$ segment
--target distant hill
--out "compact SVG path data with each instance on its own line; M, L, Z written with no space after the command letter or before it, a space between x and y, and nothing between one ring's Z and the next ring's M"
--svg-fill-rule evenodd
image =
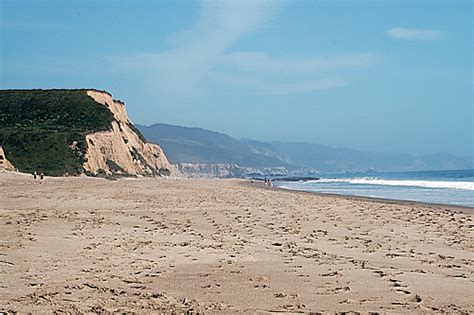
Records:
M112 95L107 92L95 90L0 90L0 167L31 173L37 171L53 176L86 174L95 175L100 174L154 174L169 173L171 166L159 146L145 143L143 137L128 119L123 102L112 99Z
M439 154L419 157L406 154L390 154L362 151L346 148L335 148L318 144L278 142L263 142L247 139L237 140L225 134L199 128L191 128L162 124L157 124L150 126L136 126L150 142L158 143L163 147L172 163L208 164L228 164L235 168L234 164L246 169L247 172L267 172L274 168L283 167L289 173L311 173L316 171L327 173L359 172L374 171L407 171L430 170L466 169L474 167L472 159L466 158L461 158L448 154ZM204 169L201 164L198 169Z
M279 156L266 155L254 151L252 147L233 138L225 134L199 128L192 128L176 126L164 124L157 124L150 126L136 126L149 142L159 143L166 151L171 163L214 163L229 164L233 163L245 167L277 167L282 166L291 167L290 164Z
M362 151L344 148L334 148L318 144L298 143L272 142L273 147L284 156L293 161L311 168L315 168L323 172L337 173L346 172L366 172L367 170L384 171L407 171L440 170L469 169L473 167L472 159L464 158L460 158L450 154L441 154L422 156L419 157L406 154L388 154L373 152Z

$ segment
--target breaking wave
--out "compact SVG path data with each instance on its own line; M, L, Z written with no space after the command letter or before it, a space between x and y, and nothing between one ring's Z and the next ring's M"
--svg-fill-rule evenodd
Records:
M399 186L432 188L469 190L474 191L474 182L458 181L438 181L416 180L396 180L380 179L372 177L365 177L363 178L342 178L338 179L334 178L322 178L318 180L309 181L309 183L345 183L367 185Z

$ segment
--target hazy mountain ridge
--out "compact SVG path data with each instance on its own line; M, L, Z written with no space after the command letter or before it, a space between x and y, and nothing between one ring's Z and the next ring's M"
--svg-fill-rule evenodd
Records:
M245 173L245 169L264 172L263 168L273 168L279 172L284 168L287 174L301 174L318 172L331 173L378 171L408 171L431 170L466 169L473 167L473 160L468 158L462 158L449 154L443 153L418 157L407 154L394 154L370 152L346 148L335 148L319 144L279 142L264 142L247 139L237 140L225 134L199 128L191 128L162 124L157 124L150 126L136 126L150 142L158 143L163 147L172 163L183 164L216 164L225 164L242 167L241 173ZM201 165L198 169L204 169Z
M176 126L164 124L157 124L150 126L146 126L136 125L140 131L150 142L159 143L166 151L167 155L171 162L176 164L185 163L207 163L236 164L240 166L259 167L263 167L292 166L287 163L275 157L257 154L247 145L225 134L198 128L192 128Z
M473 163L472 159L457 157L453 155L444 153L422 156L419 157L407 154L394 154L362 151L353 149L343 148L334 148L327 146L318 144L298 143L272 142L272 145L280 152L291 160L296 161L308 167L315 168L323 172L364 172L368 170L383 171L406 171L439 170L468 169L473 167Z

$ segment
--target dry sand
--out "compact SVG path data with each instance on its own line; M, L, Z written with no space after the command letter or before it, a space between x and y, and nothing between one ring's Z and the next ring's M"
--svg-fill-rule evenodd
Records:
M255 187L238 180L126 179L115 181L87 178L48 178L44 184L34 184L28 175L0 174L0 311L39 312L67 311L72 312L133 311L141 312L204 311L209 313L258 312L360 311L365 312L474 312L474 246L472 212L457 212L448 207L410 203L400 204L380 201L318 195Z

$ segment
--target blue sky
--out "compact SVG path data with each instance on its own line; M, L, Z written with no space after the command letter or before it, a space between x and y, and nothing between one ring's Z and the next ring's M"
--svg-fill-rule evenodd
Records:
M0 2L0 88L95 88L109 90L116 98L125 100L130 118L139 124L165 123L201 127L255 140L309 142L374 151L419 154L445 152L461 155L473 155L472 54L472 1L193 1L4 1Z

